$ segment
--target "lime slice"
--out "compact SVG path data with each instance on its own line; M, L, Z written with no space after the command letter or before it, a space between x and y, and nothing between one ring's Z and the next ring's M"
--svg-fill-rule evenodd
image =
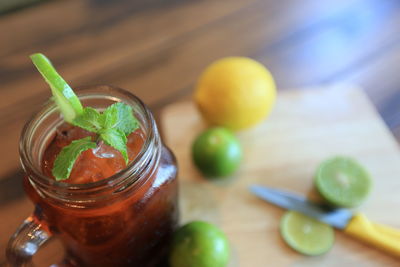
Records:
M325 200L331 204L338 207L354 207L360 205L366 198L370 192L371 184L371 180L366 170L358 163L354 159L346 157L335 157L325 161L318 167L315 179L315 184L318 191Z
M295 211L287 211L281 219L280 229L282 237L289 246L295 250L303 254L313 256L320 255L330 250L334 242L334 231L332 227Z
M71 88L61 76L57 72L47 57L40 53L37 53L30 56L31 59L36 67L49 85L51 89L55 101L61 112L63 116L65 121L70 122L78 115L82 113L83 109L82 105L77 97Z

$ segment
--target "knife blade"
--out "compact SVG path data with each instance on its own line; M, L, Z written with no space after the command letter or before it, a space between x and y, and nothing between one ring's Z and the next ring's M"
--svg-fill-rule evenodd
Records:
M266 201L286 209L295 210L339 229L350 236L392 255L400 258L400 231L397 229L371 222L366 216L360 213L354 214L349 210L345 209L334 209L314 203L308 200L303 196L291 192L258 185L252 185L249 189L253 194Z
M323 222L331 225L339 229L344 229L353 216L352 212L346 209L330 209L325 206L319 205L308 200L303 196L290 192L271 188L258 185L252 185L249 189L253 194L266 201L274 204L283 208L291 210L295 210Z

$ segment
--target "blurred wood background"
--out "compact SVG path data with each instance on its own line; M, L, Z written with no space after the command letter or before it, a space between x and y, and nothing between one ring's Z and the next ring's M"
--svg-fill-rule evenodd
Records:
M190 98L197 78L203 69L212 61L222 57L236 55L252 57L264 63L275 77L279 90L321 86L333 83L357 83L364 89L395 136L400 139L400 85L400 1L394 0L278 0L232 0L228 1L204 0L149 0L143 1L121 0L51 0L0 15L0 145L2 149L0 173L0 219L8 224L1 229L0 250L4 251L5 242L31 208L24 197L20 184L21 173L18 158L18 141L21 128L27 119L50 95L49 89L31 63L27 55L36 52L43 52L52 60L59 71L73 87L88 84L110 84L130 90L147 103L157 115L164 106L178 100Z

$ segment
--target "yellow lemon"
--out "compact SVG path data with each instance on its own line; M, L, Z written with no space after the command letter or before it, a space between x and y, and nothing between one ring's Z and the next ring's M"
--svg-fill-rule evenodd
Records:
M252 59L244 57L228 57L216 61L206 68L199 80L195 92L194 98L201 113L208 122L213 125L223 126L234 130L238 130L250 127L262 121L270 112L275 101L276 95L276 87L272 76L268 70L260 63Z

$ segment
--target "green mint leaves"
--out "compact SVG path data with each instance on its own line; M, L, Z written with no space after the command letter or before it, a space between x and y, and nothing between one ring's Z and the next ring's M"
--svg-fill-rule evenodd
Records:
M101 115L96 109L89 107L87 107L83 109L83 114L73 119L72 124L79 127L84 129L90 132L98 133L98 131L102 128L101 125Z
M56 180L61 180L68 179L72 170L74 164L79 155L83 152L97 147L97 141L101 140L106 144L114 148L120 152L125 160L127 165L129 161L127 150L127 136L139 127L139 123L133 114L133 110L129 105L122 103L116 103L110 106L102 112L90 107L83 107L78 97L67 83L57 72L47 57L40 53L30 55L32 61L50 87L55 101L65 121L86 130L97 134L97 139L92 141L91 137L88 137L73 141L67 146L63 148L55 160L52 172Z
M82 115L76 117L72 122L73 125L80 127L88 131L98 134L100 139L104 141L107 145L111 146L120 151L127 164L129 160L126 147L127 141L127 136L140 126L133 114L132 108L124 103L119 102L110 106L101 113L90 107L84 108Z
M101 113L95 109L90 107L84 107L82 114L74 118L71 123L76 126L97 134L97 139L114 148L120 152L124 158L126 165L129 161L127 150L127 136L139 127L139 124L137 120L133 115L132 108L126 104L119 102L110 106ZM61 180L68 179L74 164L77 158L83 151L97 147L96 142L91 141L90 137L85 138L73 141L70 145L64 147L54 162L53 173L56 180Z
M57 157L54 163L54 166L52 170L53 175L57 181L67 179L70 175L73 166L75 162L78 157L82 152L92 148L96 148L96 143L91 140L91 137L87 137L82 139L72 141L68 146L64 147Z
M104 141L107 145L111 146L120 151L124 158L127 164L129 162L126 144L127 144L127 138L125 134L121 131L117 129L111 128L107 129L105 129L101 131L100 135L100 139Z
M114 128L119 130L125 134L126 136L133 132L139 125L137 119L133 115L132 108L129 106L120 102L112 105L106 109L103 113L103 118L102 122L105 128Z
M79 127L91 132L99 133L106 129L116 129L122 132L127 136L131 133L138 128L139 124L137 120L133 115L132 108L124 103L118 102L108 107L104 112L100 113L96 109L89 107L84 108L82 115L75 118L72 122L72 124Z

